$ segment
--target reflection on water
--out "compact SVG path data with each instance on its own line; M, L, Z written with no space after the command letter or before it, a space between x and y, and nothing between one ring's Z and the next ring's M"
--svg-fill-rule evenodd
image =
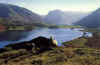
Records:
M39 36L43 36L49 38L51 36L55 37L55 38L58 42L60 46L62 42L69 41L79 37L82 36L83 33L78 30L64 29L52 29L44 28L42 29L36 29L30 32L28 31L11 31L3 33L1 34L0 32L0 39L1 43L0 41L0 47L2 47L8 44L16 42L26 41L30 40ZM14 41L14 40L18 40L19 41Z
M30 35L28 39L34 38L40 36L44 36L50 38L48 37L53 36L58 42L60 46L62 42L68 41L76 38L81 36L83 33L77 30L65 29L41 29L37 30L33 30L30 34L31 34L31 37ZM35 34L32 34L33 33Z
M29 32L23 31L7 31L3 32L0 32L0 41L11 41L20 40L22 38L26 37L28 33Z
M17 42L24 41L20 39L27 38L28 37L28 33L30 32L22 31L6 31L4 32L0 32L0 48L5 47L3 46L7 45L11 43L15 43Z

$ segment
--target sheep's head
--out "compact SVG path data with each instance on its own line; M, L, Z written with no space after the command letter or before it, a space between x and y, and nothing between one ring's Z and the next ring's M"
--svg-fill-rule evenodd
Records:
M51 35L50 40L50 44L53 46L58 46L58 43Z

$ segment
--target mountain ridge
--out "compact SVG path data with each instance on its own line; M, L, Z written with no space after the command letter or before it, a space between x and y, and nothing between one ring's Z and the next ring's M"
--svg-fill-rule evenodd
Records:
M99 16L100 12L100 8L98 8L98 9L87 16L79 21L73 24L78 25L80 25L84 27L93 28L99 28L100 26L100 17L99 19L100 15Z
M68 12L62 11L57 9L57 10L50 11L44 18L45 23L51 24L64 25L62 24L66 25L64 24L69 25L70 25L74 22L76 22L81 19L87 15L89 15L87 13L75 12Z
M4 23L7 24L9 23L6 22L10 21L11 23L10 24L13 25L11 24L16 25L28 25L36 23L41 23L42 21L42 20L41 16L33 12L32 12L29 10L25 8L21 7L15 5L7 4L0 3L0 19L2 19L9 20Z

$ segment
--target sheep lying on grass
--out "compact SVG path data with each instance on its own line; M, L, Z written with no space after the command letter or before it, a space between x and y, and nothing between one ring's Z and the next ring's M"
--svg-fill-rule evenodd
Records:
M16 49L14 50L23 49L27 49L25 50L30 51L34 49L35 50L41 52L52 49L52 48L57 46L57 42L58 41L54 40L51 36L50 39L45 37L39 36L41 37L38 37L29 41L25 41L23 42L11 44L6 46L5 48L12 48L13 50Z

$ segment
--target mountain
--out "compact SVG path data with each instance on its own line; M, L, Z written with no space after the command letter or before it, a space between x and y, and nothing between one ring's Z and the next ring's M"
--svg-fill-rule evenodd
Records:
M54 11L50 11L48 14L48 16L47 14L44 18L45 23L51 24L55 24L59 25L62 24L67 25L71 25L73 23L78 21L87 15L86 13L76 12L66 12L59 10L52 10Z
M96 28L100 27L100 8L98 9L87 16L76 23L73 24L78 25L79 25L90 28Z
M29 25L33 24L40 23L42 20L41 16L28 10L28 9L21 7L9 4L4 4L0 3L0 22L1 24L10 25Z
M25 8L9 4L4 4L0 3L0 38L1 36L0 41L16 41L27 37L28 32L25 31L28 31L33 30L35 28L40 26L41 27L45 25L43 23L42 25L42 20L41 16L33 12L32 12ZM20 30L22 31L19 31Z

